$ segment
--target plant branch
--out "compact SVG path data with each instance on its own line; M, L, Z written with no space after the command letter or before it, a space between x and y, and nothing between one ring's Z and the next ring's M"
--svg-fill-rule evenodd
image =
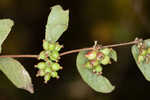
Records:
M0 55L0 58L9 58L7 57L16 58L38 58L38 55Z
M111 45L101 46L97 46L96 48L92 47L79 49L72 50L61 53L60 52L60 56L68 55L69 54L76 53L82 51L92 50L96 49L109 48L117 47L131 45L139 43L141 40L142 39L135 39L135 40L130 42L124 43L115 44ZM34 55L30 54L32 55L0 55L0 58L9 58L7 57L16 58L38 58L38 55Z
M135 40L130 42L124 43L122 43L110 45L102 46L98 46L98 48L96 49L108 48L118 47L123 46L131 45L136 44L140 42L140 40ZM64 52L59 55L62 56L69 54L79 52L81 51L92 50L96 48L91 47L89 48L77 49Z

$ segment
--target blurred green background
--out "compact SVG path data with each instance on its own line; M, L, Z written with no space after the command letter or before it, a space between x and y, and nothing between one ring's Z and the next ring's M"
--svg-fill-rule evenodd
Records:
M85 47L93 45L93 41L97 40L104 45L117 43L130 41L135 39L135 37L144 38L142 39L150 38L150 0L0 0L0 19L5 18L10 18L15 21L15 25L6 41L4 42L3 49L3 54L38 54L42 49L42 40L44 39L45 27L47 21L47 17L50 11L50 7L54 5L58 4L62 5L64 9L70 9L70 20L68 29L59 40L60 44L63 44L65 47L61 52L73 49ZM79 74L76 68L76 54L69 55L63 56L61 60L61 64L64 68L64 70L60 72L60 79L58 80L53 79L45 85L42 78L36 78L35 75L37 70L33 67L38 61L34 59L19 59L25 67L29 72L32 78L35 90L35 94L30 94L24 90L18 89L0 72L0 100L121 100L140 100L144 100L149 98L150 86L150 82L146 81L137 67L131 55L130 46L126 47L120 47L115 49L118 51L118 63L114 63L104 68L104 75L116 86L116 90L109 94L104 94L95 92L84 83Z

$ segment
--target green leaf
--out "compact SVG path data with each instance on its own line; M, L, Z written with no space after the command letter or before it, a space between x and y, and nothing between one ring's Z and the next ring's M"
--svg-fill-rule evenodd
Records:
M111 84L107 78L101 75L99 76L93 73L91 70L87 69L84 67L83 66L87 61L87 59L85 57L86 52L84 51L83 51L79 53L77 57L77 68L83 80L93 89L98 92L107 93L109 93L113 91L115 87L111 85Z
M67 9L66 11L62 9L62 7L58 5L56 5L51 8L51 12L49 16L48 15L48 19L46 27L46 35L45 39L51 42L56 42L60 37L63 33L63 32L67 30L68 26L69 16L69 12Z
M21 88L26 90L30 92L30 93L34 93L33 86L31 80L31 79L28 73L24 68L17 60L10 58L0 58L0 69L8 78L17 88Z
M117 52L116 51L112 49L109 56L111 57L109 58L112 58L116 63L117 61Z
M136 45L133 45L131 49L132 50L132 54L134 58L134 60L135 60L138 67L144 76L146 80L150 81L150 63L143 62L139 63L138 62L139 49L138 48ZM146 47L150 47L150 39L146 39L148 40L144 40L144 43Z
M1 19L0 22L0 54L1 52L1 46L4 41L8 35L11 30L11 29L14 24L14 22L10 19Z

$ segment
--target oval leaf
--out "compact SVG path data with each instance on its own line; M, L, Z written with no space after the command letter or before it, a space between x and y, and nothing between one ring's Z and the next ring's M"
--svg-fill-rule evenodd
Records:
M1 46L4 41L8 35L11 30L11 29L14 24L14 22L10 19L1 19L0 22L0 54L1 52Z
M107 93L109 93L113 91L115 87L111 85L111 84L107 78L101 75L99 76L95 74L91 71L83 67L83 66L87 61L87 60L84 56L86 53L86 51L82 51L84 52L80 52L77 57L77 68L83 80L93 89L98 92Z
M139 51L138 47L135 45L133 45L131 49L132 50L132 54L134 58L134 60L135 60L138 67L144 76L146 80L150 81L150 63L145 63L147 62L143 63L145 62L141 63L138 63L138 59ZM144 40L144 43L146 47L150 47L150 39L146 39L148 40Z
M66 11L62 9L62 7L58 5L55 6L54 5L51 9L51 12L49 16L48 15L48 19L46 27L46 34L45 39L51 42L56 42L60 37L63 33L63 32L67 30L68 26L69 16L69 12L67 9Z
M31 80L31 79L28 73L24 68L17 60L10 58L0 58L0 69L8 78L17 88L21 88L26 90L30 92L30 93L34 93L33 86Z

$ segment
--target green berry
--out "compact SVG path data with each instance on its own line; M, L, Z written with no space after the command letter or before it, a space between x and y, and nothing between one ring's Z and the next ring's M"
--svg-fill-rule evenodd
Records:
M48 50L53 51L55 48L55 43L50 43L49 46Z
M43 40L43 48L44 50L48 50L49 48L49 42L45 40Z
M98 52L97 55L97 60L99 60L103 58L104 56L105 55L101 52Z
M54 61L57 61L59 59L59 55L58 51L52 51L51 56L50 54L50 59Z
M148 54L150 54L150 48L148 48L147 51Z
M39 63L35 66L39 69L45 69L46 65L46 63L45 62L41 62Z
M57 71L63 68L57 63L53 63L51 66L51 67L53 71Z
M106 65L110 63L110 57L109 56L105 56L103 59L103 60L100 61L101 64Z
M50 80L51 76L50 74L46 74L44 77L44 83L46 83Z
M38 59L40 60L40 59L44 60L48 57L46 57L46 53L47 52L44 51L40 52Z
M97 55L97 51L93 50L91 51L90 51L84 56L89 60L91 60L96 59Z
M93 65L91 66L95 66L99 64L99 61L97 60L92 60L89 62Z
M141 54L139 55L146 56L147 54L147 50L142 50Z
M59 78L58 73L56 72L52 72L51 75L53 78Z
M144 56L140 55L138 57L138 63L140 63L144 61L145 60Z
M51 68L50 67L46 67L45 69L45 73L49 73L52 72Z
M60 51L63 46L61 45L58 44L60 43L56 43L55 48L56 51Z
M98 73L102 72L103 69L101 65L96 65L98 66L94 66L93 72Z
M105 49L101 49L100 52L101 52L105 55L110 55L108 54L112 51L111 50L110 48L103 48Z
M87 62L84 66L88 69L92 69L93 67L91 63L89 62Z

